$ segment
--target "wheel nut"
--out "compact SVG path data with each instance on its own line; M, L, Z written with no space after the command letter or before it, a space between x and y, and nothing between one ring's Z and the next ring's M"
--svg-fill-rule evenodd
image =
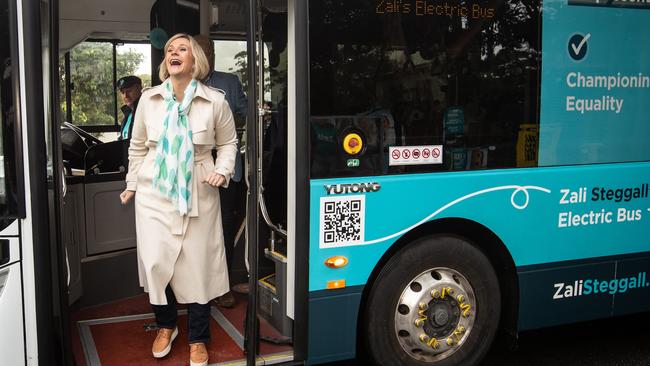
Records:
M438 340L434 337L435 338L431 338L426 344L435 350L437 350L439 346L439 344Z
M419 318L415 320L415 323L414 321L416 327L422 327L423 324L426 319L427 318Z

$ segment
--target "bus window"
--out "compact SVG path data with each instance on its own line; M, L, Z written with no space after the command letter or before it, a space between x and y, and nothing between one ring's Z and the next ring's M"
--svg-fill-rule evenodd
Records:
M141 79L143 88L149 87L152 85L151 80L151 46L147 43L124 43L116 45L116 57L117 65L116 73L117 79L127 75L136 75ZM118 95L118 109L121 102Z
M246 68L241 67L246 63L246 41L230 40L219 40L214 42L215 56L215 70L217 71L235 73L242 79L242 74Z
M383 140L380 136L395 136L394 142L384 141L376 149L367 149L359 158L359 164L348 165L348 156L338 147L338 162L332 166L327 162L330 156L315 155L311 173L312 177L377 175L448 170L463 170L537 165L537 134L539 122L539 7L507 2L497 6L487 1L471 1L470 9L481 8L483 12L450 14L422 13L415 6L396 12L392 7L382 8L387 2L364 1L350 2L339 1L335 7L316 1L310 7L310 76L311 96L311 114L316 124L327 116L352 116L357 119L378 114L395 125L386 124L358 126L369 142ZM441 145L442 163L399 166L392 164L389 149L395 145L412 146ZM336 126L338 144L342 142L344 126ZM372 161L372 170L362 169L365 161ZM525 146L519 140L527 137L534 142ZM523 160L524 147L529 149L528 160ZM327 172L318 169L324 165L329 167Z
M71 50L71 61L72 103L71 107L72 113L72 122L78 125L116 125L115 113L116 108L114 95L112 61L112 54L113 44L106 42L83 42Z
M237 40L214 40L215 60L214 70L222 72L236 74L242 83L243 91L248 95L247 59L247 49L245 41ZM269 54L267 45L265 43L264 47L265 77L265 100L271 100L271 79L269 65ZM245 121L235 116L237 127L243 127Z
M116 80L127 75L136 75L143 81L143 87L151 86L151 76L150 45L146 43L127 43L88 41L76 45L67 55L62 57L60 62L62 114L66 121L81 127L86 131L105 142L116 140L118 136L119 122L122 118L120 107L123 102L115 87ZM69 60L70 83L66 84L66 56ZM70 93L69 104L66 100L65 91ZM71 113L66 113L69 107Z

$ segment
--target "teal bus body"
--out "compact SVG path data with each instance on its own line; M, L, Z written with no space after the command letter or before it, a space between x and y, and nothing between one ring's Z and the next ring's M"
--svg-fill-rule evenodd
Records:
M645 311L650 303L650 248L648 242L650 235L650 163L603 164L575 167L561 167L414 175L312 180L310 194L310 271L309 286L312 308L321 314L329 312L350 322L346 328L354 335L365 288L374 271L380 269L382 260L405 234L437 221L448 219L460 219L480 224L499 238L516 266L517 299L517 329L524 330ZM320 216L323 204L329 200L360 197L359 193L327 194L327 186L338 185L351 187L360 183L373 183L378 190L365 193L364 228L363 242L327 248L322 245ZM343 268L328 268L324 262L332 256L345 256L350 262ZM337 339L350 351L343 356L353 355L356 342L351 335ZM342 293L327 289L328 282L344 280L349 291ZM322 352L336 358L331 349L320 344L311 348L316 356L320 347L325 347ZM323 330L328 327L321 318L311 322ZM333 332L341 330L335 325Z
M318 180L311 181L311 218L320 217L321 199L328 200L326 185L353 183L379 183L379 191L365 194L365 232L363 242L332 248L320 248L319 220L311 220L310 261L310 291L325 290L328 281L345 279L347 286L363 285L385 252L405 233L429 222L446 218L459 218L476 222L491 231L503 242L517 267L645 252L649 250L647 240L650 235L650 200L647 187L650 183L650 163L631 163L625 164L535 169L502 170L440 174ZM340 269L331 269L322 264L334 254L349 257L350 265ZM355 192L336 196L358 196ZM624 192L632 192L628 198L624 197Z
M358 183L379 183L379 191L365 194L365 226L364 241L334 248L320 248L320 229L318 220L311 219L310 236L310 292L326 289L327 281L345 279L347 286L363 285L382 256L402 235L428 222L448 218L459 218L476 222L491 231L503 242L517 267L649 251L647 240L650 235L650 201L647 188L650 183L650 162L576 167L539 168L474 172L318 180L311 181L311 218L318 218L322 200L332 196L327 194L325 186L335 184ZM342 269L331 269L323 265L326 259L335 255L343 255L349 258L350 264ZM639 197L615 198L615 193L638 189ZM333 196L358 196L354 193Z

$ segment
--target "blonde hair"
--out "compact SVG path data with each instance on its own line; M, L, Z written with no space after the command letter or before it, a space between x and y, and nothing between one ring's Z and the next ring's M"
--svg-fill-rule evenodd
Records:
M204 52L200 46L192 36L184 33L178 33L170 38L166 43L163 49L165 53L165 57L159 66L159 77L161 81L165 81L170 76L166 64L167 50L170 44L177 39L182 38L186 39L189 41L194 63L192 77L197 80L200 81L204 80L208 75L211 69L208 64L208 61Z

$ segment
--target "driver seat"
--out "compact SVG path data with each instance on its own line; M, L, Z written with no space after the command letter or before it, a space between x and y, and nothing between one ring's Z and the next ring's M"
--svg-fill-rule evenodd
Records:
M118 140L89 147L85 155L85 159L84 169L88 175L104 173L126 172L128 165L128 158L126 154L130 140Z

